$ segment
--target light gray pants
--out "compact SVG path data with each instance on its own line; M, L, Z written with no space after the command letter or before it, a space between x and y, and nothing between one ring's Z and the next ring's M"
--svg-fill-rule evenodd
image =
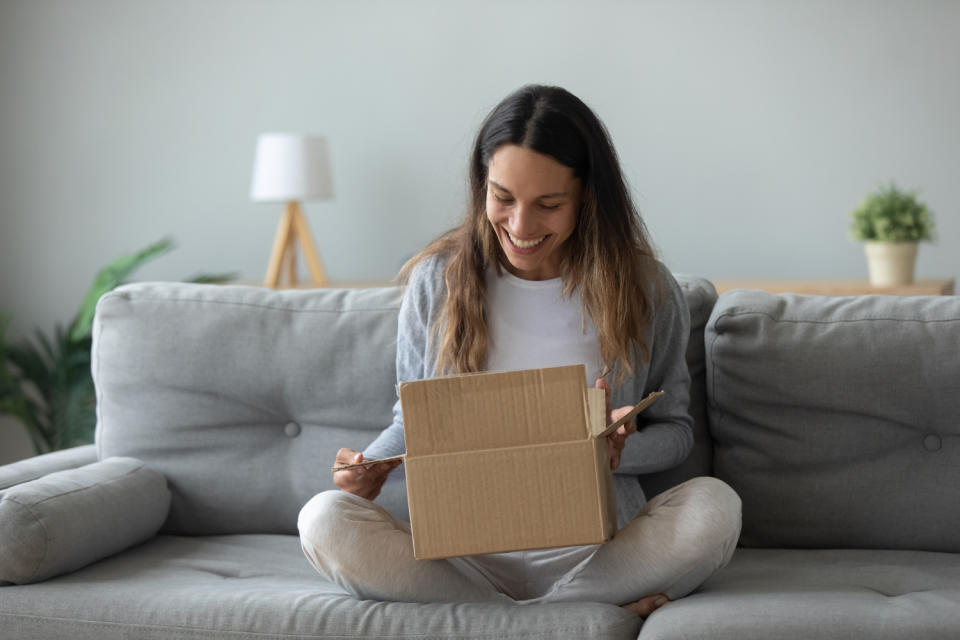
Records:
M588 548L556 550L551 568L550 552L537 554L536 570L548 574L548 580L534 579L520 583L537 586L533 591L505 589L495 573L485 569L496 555L493 566L503 567L503 554L434 560L415 560L409 524L397 520L379 505L349 493L334 490L317 494L301 509L298 524L304 554L320 574L359 598L389 601L418 602L547 602L588 601L622 605L659 592L674 600L690 593L732 558L741 528L741 501L735 492L721 480L700 476L668 490L648 502L635 519L604 544Z

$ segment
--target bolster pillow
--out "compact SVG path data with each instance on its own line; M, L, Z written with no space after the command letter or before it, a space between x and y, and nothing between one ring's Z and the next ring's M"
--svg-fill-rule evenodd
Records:
M144 541L156 533L167 517L171 496L165 477L134 458L112 457L77 468L53 473L0 491L0 581L23 584L40 581L75 570Z

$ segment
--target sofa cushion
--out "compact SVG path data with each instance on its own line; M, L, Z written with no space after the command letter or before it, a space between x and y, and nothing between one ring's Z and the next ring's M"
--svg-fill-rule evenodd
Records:
M686 359L691 378L690 397L690 413L693 420L694 446L689 456L681 465L666 471L640 476L640 482L648 499L671 487L697 476L712 475L712 444L708 430L706 392L704 343L704 328L710 316L717 298L716 289L708 280L696 276L679 274L675 277L682 291L690 313L690 334L686 354Z
M567 603L535 606L485 603L433 604L392 603L358 600L320 578L303 555L297 536L273 535L240 535L201 537L159 536L138 548L77 572L44 583L22 587L0 587L0 638L60 638L105 640L135 637L141 639L223 639L238 640L340 638L374 638L541 639L563 638L636 639L640 624L638 617L616 606L594 603Z
M732 290L720 297L706 329L707 382L711 428L715 443L715 473L739 493L743 501L743 545L752 546L893 548L960 552L960 501L956 500L960 477L960 357L960 297L823 297Z
M73 469L59 471L0 492L0 581L23 584L39 581L80 568L145 540L157 533L167 516L170 495L162 475L150 469L141 461L129 458L111 458Z
M337 290L333 289L277 291L258 287L205 285L181 283L138 283L118 288L99 300L93 331L92 367L98 403L97 445L100 457L123 455L144 459L167 477L173 496L166 532L205 535L221 533L295 533L298 511L315 493L334 488L330 468L340 447L364 448L391 420L395 394L395 346L400 288ZM406 514L405 494L396 482L379 501L394 513Z
M716 574L691 596L671 603L656 611L645 623L638 640L829 640L842 639L899 640L907 638L930 640L952 640L960 636L960 554L888 550L738 549L730 564Z

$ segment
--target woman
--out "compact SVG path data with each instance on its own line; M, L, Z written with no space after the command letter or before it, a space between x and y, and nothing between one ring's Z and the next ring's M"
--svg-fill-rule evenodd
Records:
M740 500L733 491L717 479L700 477L660 494L646 505L635 475L677 466L692 447L691 419L688 413L689 376L684 359L690 318L677 282L656 259L642 222L634 207L604 126L582 101L558 87L527 86L507 97L486 118L477 137L470 165L471 198L464 223L434 241L402 270L408 284L398 319L397 372L400 381L422 379L444 374L585 364L589 381L606 390L611 421L631 410L629 404L610 412L611 400L620 406L661 388L667 394L641 415L641 430L629 423L610 436L610 468L627 475L615 475L622 529L606 544L423 561L414 560L409 528L372 502L398 461L337 471L333 480L341 490L319 493L302 509L299 524L304 552L319 572L361 598L401 601L514 601L519 602L602 601L627 607L644 617L669 600L686 595L730 559L740 532ZM338 464L392 456L404 452L403 425L398 401L392 423L363 453L341 448Z

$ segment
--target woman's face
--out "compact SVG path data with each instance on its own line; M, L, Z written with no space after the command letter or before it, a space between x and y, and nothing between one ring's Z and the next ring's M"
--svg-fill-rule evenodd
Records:
M543 280L559 277L563 245L575 228L581 201L581 181L575 177L573 170L550 157L516 145L508 144L498 148L489 162L486 203L486 214L497 236L507 259L505 266L515 276L529 280Z

